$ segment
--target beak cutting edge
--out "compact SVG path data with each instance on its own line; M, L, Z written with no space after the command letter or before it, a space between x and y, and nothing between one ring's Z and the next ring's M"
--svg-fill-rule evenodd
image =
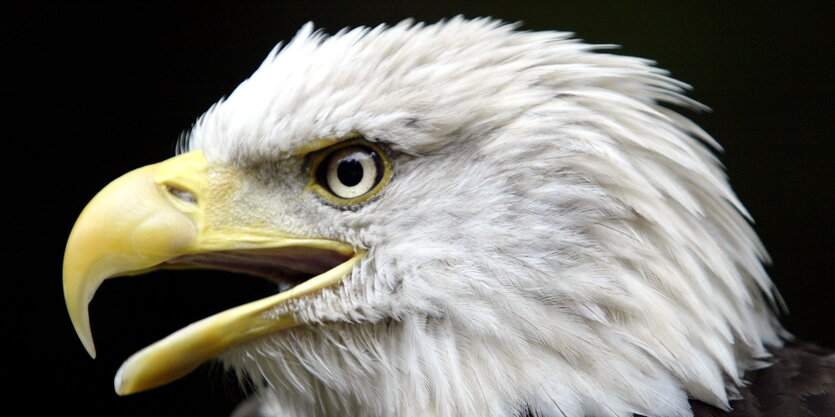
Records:
M269 226L250 224L216 227L208 215L236 219L234 208L228 204L228 191L218 193L215 189L229 190L233 175L220 175L223 187L212 187L212 168L200 151L186 153L162 162L134 170L115 180L99 192L82 211L68 239L64 258L63 281L65 300L72 323L83 345L92 357L96 355L90 324L88 306L100 284L106 279L126 275L137 275L165 267L167 261L183 256L216 252L267 249L280 251L284 248L291 254L307 249L314 255L325 252L338 254L344 262L286 291L224 311L194 323L136 353L124 363L116 375L115 386L117 393L125 395L160 386L186 375L203 363L233 346L251 339L298 325L292 314L269 314L275 307L289 300L314 292L338 282L353 269L365 252L338 241L293 236Z

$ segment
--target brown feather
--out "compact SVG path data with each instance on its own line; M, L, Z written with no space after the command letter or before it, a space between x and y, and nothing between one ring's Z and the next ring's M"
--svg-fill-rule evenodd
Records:
M782 348L769 349L773 355L771 366L746 374L745 379L749 384L740 388L740 400L731 401L732 410L725 411L698 401L690 401L695 417L786 417L803 416L828 417L835 416L835 352L809 343L793 342Z
M781 348L769 349L773 356L769 361L771 365L744 375L747 385L739 388L740 399L731 401L732 410L726 411L695 400L690 401L694 417L835 417L835 352L810 343L792 342ZM518 416L523 417L541 417L526 409Z

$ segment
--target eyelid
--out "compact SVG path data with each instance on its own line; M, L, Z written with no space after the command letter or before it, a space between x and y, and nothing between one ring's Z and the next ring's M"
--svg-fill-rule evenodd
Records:
M302 156L306 156L327 148L338 145L342 143L362 138L361 134L357 132L353 132L344 136L316 138L307 143L303 146L299 148L296 154Z

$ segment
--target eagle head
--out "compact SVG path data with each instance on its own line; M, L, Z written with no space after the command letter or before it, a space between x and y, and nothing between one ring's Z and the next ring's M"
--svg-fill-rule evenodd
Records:
M687 87L645 59L607 54L562 32L526 32L494 20L456 18L430 25L406 21L394 26L345 30L329 38L306 24L289 44L276 47L252 76L199 118L173 158L126 174L103 189L83 211L68 241L63 283L69 312L82 343L94 355L87 306L103 279L167 268L214 268L247 273L276 281L277 293L201 320L144 349L126 361L116 376L116 391L127 394L166 384L214 357L254 383L267 408L277 415L431 416L594 415L689 416L688 397L725 408L747 370L785 335L772 312L776 293L761 264L767 256L711 150L719 145L671 107L700 107L682 94Z

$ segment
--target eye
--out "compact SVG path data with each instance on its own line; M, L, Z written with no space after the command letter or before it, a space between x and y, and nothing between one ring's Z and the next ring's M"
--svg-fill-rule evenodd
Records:
M341 204L348 204L360 202L373 195L380 189L390 173L390 167L377 146L362 140L339 145L320 151L320 154L314 157L315 180L315 189L326 198Z

